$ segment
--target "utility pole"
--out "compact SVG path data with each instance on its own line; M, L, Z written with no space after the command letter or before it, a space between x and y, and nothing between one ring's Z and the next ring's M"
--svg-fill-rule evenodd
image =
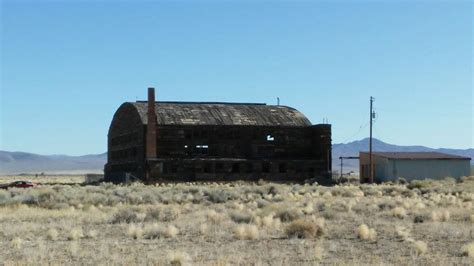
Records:
M373 118L375 117L375 113L373 111L373 103L375 100L371 95L370 100L370 128L369 147L369 178L368 182L371 183L373 183L374 179L374 169L373 164L372 145L372 134Z

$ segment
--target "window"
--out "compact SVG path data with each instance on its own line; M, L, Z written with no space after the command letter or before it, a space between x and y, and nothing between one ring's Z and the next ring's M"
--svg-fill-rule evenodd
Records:
M274 136L273 136L270 134L269 133L266 137L266 140L269 142L273 142L274 140Z
M185 138L187 139L191 139L192 137L192 132L190 130L186 130L185 133Z
M262 167L262 172L265 173L269 173L270 171L270 163L268 162L263 162Z
M232 168L232 173L239 173L240 171L240 164L238 163L233 163Z
M197 151L197 153L202 154L207 154L208 152L209 146L206 144L202 145L196 145L195 147Z
M287 167L286 163L280 163L279 166L279 173L286 173L287 171Z
M252 173L254 171L253 166L253 164L251 163L247 163L246 166L246 172L248 173Z
M204 168L204 173L212 173L212 168L210 163L205 163Z

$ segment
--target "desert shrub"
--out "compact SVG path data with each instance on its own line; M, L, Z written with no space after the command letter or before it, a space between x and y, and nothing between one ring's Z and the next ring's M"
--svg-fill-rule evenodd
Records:
M426 253L428 249L428 247L426 243L422 241L414 241L412 244L414 250L416 255L420 255Z
M320 245L316 245L318 246L315 246L314 251L314 258L318 260L322 260L324 255L324 250Z
M398 177L395 182L398 184L402 184L403 185L408 183L406 179L402 177Z
M464 176L459 179L460 184L461 183L470 181L474 181L474 175L472 176Z
M299 219L294 221L287 225L285 229L285 234L290 238L296 237L297 238L314 238L323 235L324 231L322 225L308 219Z
M68 240L77 240L85 236L83 234L82 228L78 227L74 227L76 228L71 229L68 236L67 237Z
M232 200L238 198L236 194L233 192L228 191L224 190L213 190L211 191L206 191L205 195L207 196L209 201L213 203L223 203L229 201L227 200Z
M146 211L145 219L144 220L148 222L151 221L157 221L168 222L173 221L177 219L179 215L179 211L175 208L170 207L168 208L151 208Z
M409 239L410 235L410 233L408 229L404 227L400 226L397 226L395 229L396 235L403 240L405 240Z
M314 211L314 207L312 203L311 202L307 202L309 203L306 203L304 207L300 210L306 215L312 214Z
M392 209L396 207L394 202L390 201L387 201L383 202L379 204L378 205L379 209L382 210Z
M407 214L406 215L406 210L402 207L394 207L396 208L392 209L392 214L393 216L398 218L401 219L405 218Z
M375 241L377 237L377 233L376 232L373 228L369 228L366 224L362 224L357 228L356 233L359 239L366 240Z
M257 205L258 208L262 208L266 207L271 203L268 201L263 199L259 199L256 201Z
M92 229L90 230L86 233L86 237L92 239L96 239L98 235L98 232L96 230Z
M415 179L416 180L412 180L407 186L408 189L420 189L422 192L425 191L430 188L433 187L433 181L428 179L423 180L419 180Z
M414 218L414 223L423 223L426 219L427 221L427 217L423 215L416 215Z
M224 215L220 213L218 213L214 210L212 209L207 211L206 216L207 221L208 221L213 224L220 224L224 219Z
M358 188L365 194L363 195L370 196L378 196L380 192L376 187L369 185L362 185Z
M243 212L234 211L230 213L230 217L234 222L239 223L249 223L251 222L253 217L251 214Z
M467 256L473 258L474 258L474 242L467 244L463 246L462 245L461 251L462 255Z
M130 224L127 229L127 235L133 238L134 239L140 239L143 235L143 229L135 224Z
M259 236L259 234L257 226L245 224L246 225L237 225L234 229L234 237L241 240L250 240L257 239Z
M168 225L164 231L163 234L164 237L170 238L174 238L178 235L179 231L174 225Z
M438 221L445 222L449 220L450 218L450 214L448 210L443 210L445 211L434 211L431 213L431 217L432 221Z
M163 234L164 229L158 224L156 223L152 223L154 224L149 224L144 227L142 232L145 239L156 239L160 238Z
M21 250L23 244L23 240L21 238L17 237L16 237L11 240L11 245L14 249L19 250Z
M110 223L116 224L117 223L135 223L140 222L140 220L138 216L133 210L129 209L121 209L113 215L109 222Z
M201 235L207 235L209 231L209 228L207 224L201 224L199 228L199 231Z
M167 263L173 266L181 266L190 265L191 263L191 258L187 253L176 251L169 251L167 255Z
M281 220L277 218L275 219L273 214L268 214L270 215L265 216L262 218L261 219L261 225L269 228L273 228L277 229L280 228L281 224Z
M7 190L0 190L0 205L7 205L9 202L11 198L11 195L9 191Z
M304 215L303 214L300 210L293 208L284 208L282 209L281 209L276 213L275 217L279 218L282 222L290 222L300 218Z
M47 238L50 240L54 241L58 239L59 234L57 230L53 228L52 228L47 231Z

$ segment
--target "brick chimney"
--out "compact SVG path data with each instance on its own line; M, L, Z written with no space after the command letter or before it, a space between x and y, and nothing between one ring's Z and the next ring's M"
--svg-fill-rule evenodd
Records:
M149 89L148 87L148 105L147 120L148 120L146 136L146 158L155 158L157 157L157 153L156 138L157 136L156 131L156 127L157 123L155 109L155 92L154 88L150 87Z

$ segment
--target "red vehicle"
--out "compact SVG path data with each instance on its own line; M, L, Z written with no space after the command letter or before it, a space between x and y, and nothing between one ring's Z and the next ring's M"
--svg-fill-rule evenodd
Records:
M0 188L3 189L14 188L12 187L21 188L27 188L34 187L37 185L29 181L14 181L14 182L7 184L0 185Z

